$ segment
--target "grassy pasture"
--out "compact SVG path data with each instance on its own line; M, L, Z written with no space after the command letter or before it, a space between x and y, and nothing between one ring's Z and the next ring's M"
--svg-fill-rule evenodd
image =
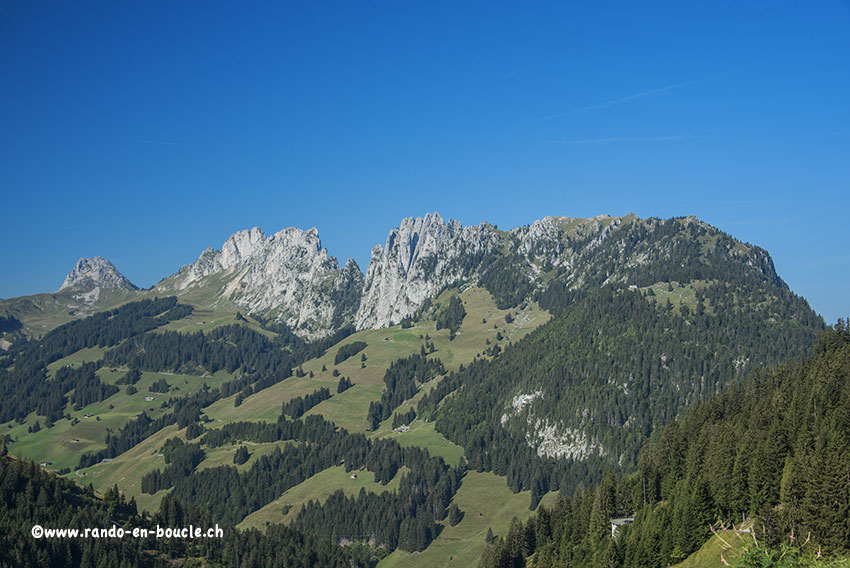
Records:
M245 518L237 527L242 528L255 528L262 529L270 523L291 522L299 512L302 504L312 501L323 502L338 489L350 496L357 496L361 489L375 493L381 493L394 490L398 487L401 477L408 471L403 467L388 484L384 485L375 482L373 474L367 471L346 472L344 466L336 466L325 470L286 491L281 497ZM288 513L284 514L284 506L290 506ZM351 478L352 474L356 474L356 478Z
M464 513L463 520L453 528L447 522L439 535L425 551L414 553L396 550L379 564L379 568L452 567L464 568L476 565L484 549L488 528L492 528L494 535L505 535L514 516L525 521L532 513L529 509L530 491L514 494L508 489L504 478L490 473L480 473L472 471L467 473L453 501ZM540 502L549 507L556 497L556 493L550 493Z

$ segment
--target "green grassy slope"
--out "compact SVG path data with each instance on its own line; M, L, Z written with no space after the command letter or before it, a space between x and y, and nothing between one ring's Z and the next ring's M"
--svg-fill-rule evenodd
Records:
M516 517L524 521L532 513L528 509L530 492L511 493L502 478L491 473L480 473L472 471L467 473L453 501L465 514L460 523L454 527L446 525L438 536L424 552L414 553L396 550L379 564L379 568L452 567L466 567L475 566L485 547L488 529L492 529L494 535L505 535L512 519ZM547 506L557 497L554 493L546 496L541 502Z
M341 490L348 495L355 496L363 489L375 493L395 490L406 471L403 467L389 484L383 485L375 482L373 474L365 470L346 472L344 466L336 466L325 470L286 491L281 497L248 516L237 526L241 528L254 528L263 529L270 523L288 523L294 520L301 508L301 504L316 500L323 502L337 490ZM285 506L289 510L284 514Z
M138 392L128 396L125 385L115 394L101 402L89 405L79 410L73 410L69 405L66 411L72 419L58 421L50 428L42 427L39 432L29 434L26 430L38 420L43 427L45 418L31 415L24 424L19 425L12 423L0 427L0 431L19 441L14 446L14 455L39 462L53 462L47 469L73 468L78 464L80 455L104 448L108 430L116 431L142 412L147 412L151 418L156 418L168 410L161 409L162 402L172 396L185 396L197 392L205 383L212 388L218 386L233 377L223 372L200 377L170 373L142 372L142 378L135 386ZM126 373L126 369L114 370L103 368L97 372L104 382L113 383ZM164 378L172 388L169 393L156 393L148 390L151 384ZM79 352L64 360L74 359Z
M106 310L117 307L125 303L140 299L144 296L144 292L120 289L101 289L97 301L92 305L88 305L83 302L63 293L45 293L6 299L0 299L0 315L7 315L17 318L23 325L23 331L29 336L38 337L55 328L76 319L80 319L96 312Z
M752 539L750 534L731 531L719 531L698 550L682 562L678 564L673 568L722 568L729 565L733 565L740 557L744 547L751 543Z

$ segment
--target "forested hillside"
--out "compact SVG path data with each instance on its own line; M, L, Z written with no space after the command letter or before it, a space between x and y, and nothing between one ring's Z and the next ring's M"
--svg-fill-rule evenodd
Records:
M537 497L565 482L570 490L577 481L598 480L603 468L634 467L641 445L654 431L696 402L703 401L742 378L749 369L794 358L807 352L822 322L802 300L783 288L755 277L724 282L692 280L624 290L608 284L596 289L566 290L555 280L540 300L559 316L492 360L482 358L448 379L419 402L418 415L435 417L437 429L465 449L471 467L506 475L513 490L531 489ZM437 404L452 391L456 393L437 408ZM647 280L666 278L660 272Z
M666 426L640 454L638 471L620 478L610 474L594 487L565 494L553 509L542 509L525 525L514 523L509 534L492 545L482 561L481 567L521 566L533 554L535 567L562 566L633 566L662 567L683 560L712 536L711 525L729 527L747 518L755 518L752 529L761 546L778 547L787 542L795 548L792 557L850 555L850 337L850 328L845 320L821 334L810 357L754 371L748 379L688 411L682 418ZM610 519L634 515L634 523L620 527L616 539L611 538Z
M88 347L111 347L128 338L150 331L171 321L185 317L192 311L191 306L179 305L174 297L130 303L118 308L63 325L46 334L41 340L21 343L0 359L0 396L4 401L0 414L0 423L15 419L21 421L33 410L46 418L48 425L61 418L63 408L67 401L65 394L84 378L73 373L59 373L53 382L46 381L48 364ZM85 373L93 399L101 400L113 392L109 389L100 388L100 380L89 373Z
M375 566L378 558L369 551L358 547L339 547L329 540L310 537L288 527L277 526L263 533L255 530L238 531L200 511L169 497L164 499L158 512L152 516L139 514L134 500L127 502L117 489L108 490L102 498L70 481L40 470L35 463L16 460L0 454L0 566L95 566L107 568L170 566L195 559L207 566L298 567L326 566L343 568ZM47 529L110 529L116 526L131 532L134 528L150 529L152 535L146 538L123 537L83 538L33 538L30 531L35 524ZM224 537L195 539L157 538L153 536L156 527L187 528L191 525L204 529L215 527L217 522L224 530Z

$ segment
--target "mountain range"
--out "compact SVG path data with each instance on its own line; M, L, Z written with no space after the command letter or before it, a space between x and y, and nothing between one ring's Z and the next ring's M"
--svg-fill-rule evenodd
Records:
M550 216L507 232L487 223L468 226L430 214L403 220L372 253L365 275L351 258L342 265L323 248L316 229L287 228L268 237L258 228L238 232L148 289L138 289L105 258L80 259L57 292L1 301L0 425L16 456L38 460L68 476L91 481L99 492L132 497L145 511L175 507L172 499L241 530L285 523L296 533L317 538L316 547L359 542L367 566L469 565L499 549L520 559L534 548L504 545L520 530L508 521L568 494L596 509L582 489L642 469L646 444L692 408L745 384L763 368L810 355L825 322L779 278L770 255L691 216L670 219L600 216L588 219ZM609 515L628 512L635 500L619 496L593 514L589 562L594 565L600 553L625 558L604 536ZM694 551L708 536L695 530L682 537L683 549L657 557L658 564ZM485 554L485 534L510 537ZM665 483L675 483L678 473L664 472Z
M662 264L678 241L674 236L659 249L651 250L663 224L657 219L640 219L632 214L621 217L602 215L592 218L548 217L505 232L487 222L467 227L434 213L420 218L407 218L389 232L385 244L373 246L365 275L350 257L343 266L322 247L317 229L286 228L268 237L258 228L240 231L228 237L219 249L206 248L197 259L147 290L141 290L121 274L108 260L100 257L80 259L56 293L0 300L0 314L18 319L29 333L39 335L63 322L138 298L173 295L202 306L230 308L286 325L305 339L316 339L353 325L358 330L387 327L414 315L426 301L447 287L463 284L480 284L489 290L501 308L512 307L534 298L556 276L572 288L595 284L638 285L636 277L648 263ZM721 253L763 281L787 288L776 274L771 258L763 249L723 238L725 248ZM691 216L677 221L680 230L704 232L700 246L710 247L723 233ZM607 272L603 277L598 268L605 263Z

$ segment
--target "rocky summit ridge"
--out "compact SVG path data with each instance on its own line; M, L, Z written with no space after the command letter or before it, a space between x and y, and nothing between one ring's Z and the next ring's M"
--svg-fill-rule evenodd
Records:
M567 288L613 284L624 287L640 280L643 267L656 264L663 266L665 251L696 239L695 234L721 235L720 231L692 217L680 218L672 225L654 218L640 219L632 214L621 217L602 215L586 219L552 215L506 232L487 222L466 226L455 220L445 221L438 212L419 217L408 217L388 233L385 244L373 247L365 276L352 258L342 265L322 247L317 229L286 228L268 237L260 228L238 231L226 239L220 249L206 248L195 261L158 283L151 291L158 296L174 294L199 305L214 307L231 306L267 320L284 323L302 337L313 340L350 325L358 329L374 329L396 324L418 312L426 302L448 287L464 284L480 285L488 290L502 309L530 300L556 276ZM81 259L59 291L69 288L121 287L136 290L105 258ZM766 251L729 239L728 252L743 267L780 283ZM694 255L717 238L700 237L705 243L696 246Z
M417 312L425 302L447 287L460 283L477 283L484 272L493 273L492 265L509 255L523 260L505 268L511 270L510 278L522 280L529 292L542 272L542 265L568 264L569 237L586 230L601 238L623 220L607 216L578 220L567 217L550 217L505 233L487 222L465 227L456 220L445 221L439 213L429 213L422 217L408 217L389 233L384 244L373 247L365 277L351 258L343 267L322 246L315 228L305 231L290 227L268 237L258 228L240 231L230 236L219 250L207 249L191 264L159 283L154 289L156 293L195 296L206 291L215 303L232 303L249 313L285 323L298 334L309 338L320 337L345 326L353 326L357 329L375 329L398 323Z

